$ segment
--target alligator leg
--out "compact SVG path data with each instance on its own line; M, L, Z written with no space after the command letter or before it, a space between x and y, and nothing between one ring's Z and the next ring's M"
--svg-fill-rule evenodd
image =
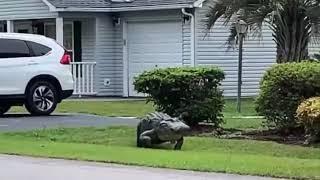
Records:
M147 131L141 134L139 138L140 144L139 142L140 147L149 148L153 147L152 146L152 141L151 137L154 132L153 130L149 130L151 131Z
M147 136L144 136L140 137L141 148L142 147L147 148L151 148L152 147L151 138Z
M184 140L183 136L182 138L178 140L174 148L176 150L181 150Z
M314 130L307 130L308 135L306 137L306 141L305 139L304 145L308 145L316 143L318 140L319 142L320 132L318 132Z

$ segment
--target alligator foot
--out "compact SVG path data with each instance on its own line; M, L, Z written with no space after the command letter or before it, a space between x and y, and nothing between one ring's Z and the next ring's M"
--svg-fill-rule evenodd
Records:
M147 136L143 136L141 137L140 138L140 143L141 147L147 148L151 148L152 147L151 138Z
M320 140L319 136L315 135L308 135L306 141L305 139L304 145L310 145L315 143L319 141Z
M178 140L174 148L174 150L181 150L184 140L183 136L182 138Z

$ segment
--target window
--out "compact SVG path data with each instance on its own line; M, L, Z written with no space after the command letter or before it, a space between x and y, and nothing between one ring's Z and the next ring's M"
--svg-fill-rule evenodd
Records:
M9 39L0 39L0 58L13 58L26 57L30 57L30 52L26 42L25 42L21 40Z
M27 42L27 43L29 47L31 50L31 55L34 57L43 56L50 52L52 49L48 47L34 42L28 41Z
M56 39L56 28L55 24L49 24L45 23L44 28L44 35L47 37L54 39Z
M6 24L5 21L0 21L0 32L7 32Z

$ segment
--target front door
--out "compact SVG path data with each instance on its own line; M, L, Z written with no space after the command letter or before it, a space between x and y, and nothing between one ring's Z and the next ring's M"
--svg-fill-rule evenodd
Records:
M74 40L73 47L74 61L77 62L82 62L82 37L81 39L82 33L82 25L80 21L74 21L73 26L73 42Z

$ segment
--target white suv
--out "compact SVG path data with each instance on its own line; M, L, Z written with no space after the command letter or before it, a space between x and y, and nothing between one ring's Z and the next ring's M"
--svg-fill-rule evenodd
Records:
M0 116L7 112L11 106L20 106L24 105L29 112L34 115L47 115L51 114L62 100L71 96L73 92L73 83L74 83L70 65L71 57L63 47L58 44L55 40L38 35L11 33L0 33Z

